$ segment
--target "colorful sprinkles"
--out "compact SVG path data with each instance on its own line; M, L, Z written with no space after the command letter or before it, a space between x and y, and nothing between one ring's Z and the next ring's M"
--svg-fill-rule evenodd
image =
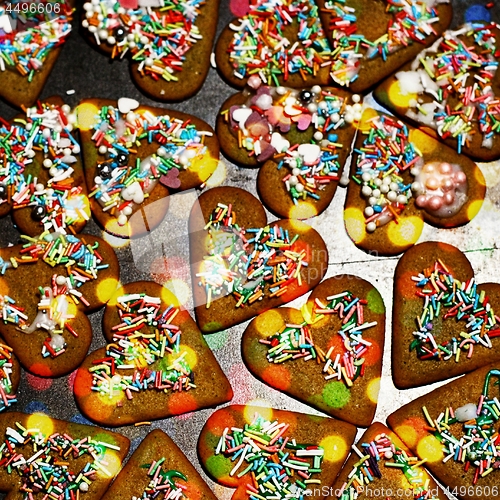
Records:
M425 461L413 456L409 456L406 451L395 445L391 438L382 432L369 442L363 442L360 449L354 444L352 448L360 459L354 466L349 476L348 481L344 483L336 495L339 500L352 500L363 496L363 492L366 485L372 483L377 479L382 478L384 468L399 468L409 484L409 490L413 493L411 497L416 500L438 500L430 491L430 480L421 466ZM405 496L410 496L406 491Z
M85 195L82 191L82 187L76 184L72 176L74 172L73 164L77 162L80 146L72 135L74 117L68 104L60 106L44 103L39 104L26 110L26 118L16 118L11 124L0 118L0 204L11 203L15 210L27 207L31 207L31 216L33 220L39 222L44 230L64 232L76 222L87 221L90 217ZM29 172L38 151L43 152L42 167L47 170L50 177L46 184Z
M30 3L12 2L0 7L0 16L8 16L9 22L12 27L12 33L4 30L0 31L0 71L5 71L12 67L21 75L31 82L36 72L42 68L50 52L64 43L71 31L71 26L73 9L67 0L51 0L44 3L42 8L37 8L34 13L30 8Z
M250 499L272 498L277 499L293 498L304 499L309 486L322 484L318 476L321 472L321 467L325 449L317 445L297 443L295 439L286 435L290 424L280 423L276 420L271 422L256 413L251 424L245 424L243 429L235 428L225 428L215 450L215 455L222 454L236 463L229 474L240 478L246 475L251 477L246 492Z
M318 17L318 7L310 0L250 0L248 14L238 20L239 24L229 24L230 29L234 31L233 39L227 49L234 76L239 79L246 79L256 74L265 84L279 86L279 76L286 82L290 75L298 74L305 80L310 76L315 76L323 65L329 65L330 48ZM292 38L291 29L298 31ZM297 40L292 43L293 38Z
M260 228L241 228L236 221L236 215L231 206L218 203L204 229L208 232L208 241L209 255L204 257L201 271L195 275L201 279L198 284L206 290L206 308L210 307L212 301L228 294L232 294L236 301L235 307L243 307L262 299L266 293L271 297L278 297L287 292L289 286L296 282L300 287L302 284L301 269L308 266L307 258L305 250L298 252L293 249L299 235L291 237L288 230L283 229L277 224Z
M471 23L456 31L447 31L436 49L427 51L413 63L412 71L397 73L402 93L424 95L430 99L424 102L419 98L410 101L407 116L434 127L443 139L456 138L458 153L468 144L473 135L479 131L482 135L482 147L492 149L494 137L500 135L500 98L493 93L492 84L499 66L500 51L495 33L500 29L497 24Z
M17 397L14 391L11 376L13 372L12 353L12 348L4 344L0 344L0 411L3 411L8 408L13 404L17 402Z
M495 369L488 372L486 376L482 393L479 398L477 403L468 403L458 408L447 407L436 419L432 419L427 409L423 406L423 412L429 425L428 431L436 437L442 445L442 449L445 455L443 464L451 460L464 465L464 472L474 471L473 485L489 474L500 469L500 440L496 425L500 419L500 402L496 396L492 397L488 394L491 377L500 377L500 371ZM493 385L498 385L498 381Z
M128 400L133 399L133 393L152 389L165 392L180 392L195 389L194 374L189 365L188 354L181 344L182 330L172 322L180 310L171 306L161 311L161 299L141 293L123 295L117 299L117 307L120 323L112 327L113 333L113 342L107 346L105 358L93 361L93 366L88 370L92 373L93 381L92 390L111 398L124 392ZM154 371L149 367L156 362L160 364ZM125 370L133 370L132 374L120 373Z
M116 216L119 225L125 225L134 208L144 202L159 181L163 183L162 176L176 174L191 167L197 158L205 154L204 136L212 136L211 132L198 130L190 120L185 121L166 115L156 116L148 110L130 111L129 99L119 99L117 109L113 106L103 106L96 117L92 138L100 155L106 155L106 161L97 164L97 174L94 180L95 184L89 196L95 198L105 211L109 211ZM156 152L144 158L131 159L143 144L158 144ZM176 178L169 182L169 187L176 188L180 187L180 181ZM132 105L133 109L137 109L139 103L135 100Z
M259 342L268 346L267 360L271 363L281 363L301 359L323 365L322 371L326 381L335 378L343 381L350 388L357 378L364 375L365 367L365 357L372 344L363 337L364 331L376 325L376 321L368 323L364 321L364 307L368 301L354 296L351 292L345 291L339 294L328 297L326 305L319 298L315 298L312 320L313 324L328 315L336 313L342 321L341 329L336 332L342 339L342 353L335 351L335 347L331 346L325 354L324 350L314 342L311 330L305 321L301 324L286 324L280 331L266 339L260 339Z
M417 285L416 295L423 298L424 304L422 314L416 318L417 330L413 332L415 338L410 345L410 351L414 350L420 360L434 360L445 361L454 358L455 362L459 362L461 354L467 352L466 358L472 358L475 347L493 348L491 339L500 335L500 319L495 314L484 291L478 291L474 278L462 282L456 280L443 262L439 260L432 267L425 270L417 276L411 278ZM465 331L460 332L460 336L439 342L433 332L434 326L433 322L442 314L442 321L451 318L465 322Z
M187 476L176 470L170 470L166 471L162 469L162 465L165 461L164 456L158 460L140 467L147 468L150 481L148 485L141 496L133 496L131 500L153 500L157 498L163 498L166 500L174 500L189 499L184 493L186 489L186 485L179 482L176 478L188 482Z
M26 429L17 421L14 427L7 427L4 441L0 447L0 465L10 474L20 477L21 483L19 489L23 500L32 500L34 495L43 494L44 498L56 500L77 500L83 493L87 492L96 478L97 473L103 474L109 478L113 478L113 473L107 469L106 450L119 450L118 446L101 441L97 441L89 437L75 439L68 434L54 433L47 437L38 429ZM75 460L82 456L88 457L88 462L77 472L70 464L71 459ZM26 447L30 451L30 455L23 453L22 447Z
M81 25L92 34L97 44L106 43L112 47L111 58L122 58L128 53L134 63L138 63L138 71L154 80L179 81L187 53L197 42L203 38L196 23L197 18L204 4L204 0L184 0L180 1L160 0L153 2L138 1L134 8L125 8L119 0L103 0L84 3L85 18Z
M379 56L385 61L390 54L415 42L423 43L431 35L436 35L433 24L439 21L438 13L434 5L436 1L406 0L387 0L386 12L391 13L392 17L388 24L386 33L376 40L368 40L362 33L358 33L356 10L344 0L327 0L325 7L331 16L329 29L333 45L331 51L331 75L333 80L342 85L348 86L358 78L362 59L372 59ZM371 15L367 11L364 15Z

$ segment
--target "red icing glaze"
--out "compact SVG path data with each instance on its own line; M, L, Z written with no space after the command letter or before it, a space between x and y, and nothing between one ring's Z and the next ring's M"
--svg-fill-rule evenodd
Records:
M175 414L181 414L192 411L198 409L198 405L195 397L188 392L176 392L171 395L168 403L169 411Z
M381 348L378 343L376 343L373 339L369 338L364 339L372 344L367 350L363 356L365 358L365 362L367 366L371 366L378 362L382 356L382 352Z
M277 365L271 365L264 369L261 375L264 381L269 384L273 387L279 390L286 390L290 388L291 382L291 375L289 370L285 366Z
M32 387L36 389L41 391L46 390L52 386L52 380L49 380L32 375L28 373L27 374L28 381ZM53 375L49 367L40 363L36 363L31 366L30 371L35 372L45 377L49 377Z
M232 414L229 410L221 409L214 413L209 419L206 424L209 431L216 436L220 436L223 432L226 427L235 427L235 421Z

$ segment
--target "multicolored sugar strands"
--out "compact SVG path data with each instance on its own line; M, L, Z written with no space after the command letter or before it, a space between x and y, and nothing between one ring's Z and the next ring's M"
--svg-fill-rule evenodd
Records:
M150 464L146 464L140 467L148 468L148 475L150 482L141 496L132 496L132 500L153 500L157 498L163 498L166 500L176 500L189 499L184 493L186 488L185 484L178 481L179 478L186 482L188 481L187 476L176 470L170 470L166 471L162 468L165 458L163 457L158 460L154 461Z
M12 203L14 210L31 206L31 218L41 224L40 233L44 230L65 232L75 223L89 220L90 213L85 195L72 177L80 150L80 146L72 134L74 117L68 105L59 106L40 102L38 106L26 109L26 118L17 118L11 124L0 118L0 205L7 202ZM50 177L46 184L27 172L38 150L43 152L42 167L48 171Z
M318 9L312 0L250 0L248 14L238 20L239 24L234 23L229 26L234 32L233 38L228 48L230 65L232 65L234 76L239 79L247 79L253 75L258 75L265 84L278 86L280 77L286 82L290 75L299 74L305 80L312 75L316 75L322 65L329 65L330 48L318 17ZM297 30L293 44L286 35L292 28Z
M118 0L102 0L98 2L88 2L84 3L85 17L81 25L93 35L97 45L105 43L112 47L111 58L122 58L127 54L131 56L132 61L138 63L138 71L154 80L179 81L187 53L202 37L196 22L204 3L203 0L184 0L180 1L162 0L158 2L158 8L149 8L146 4L135 8L124 8Z
M206 305L208 309L212 301L225 295L232 294L236 300L235 307L243 307L263 298L266 293L271 297L278 297L286 293L289 284L296 282L301 285L301 269L308 265L305 251L295 252L292 247L300 235L291 237L288 230L282 228L277 224L260 228L242 228L237 224L236 213L231 206L219 203L212 213L205 228L209 236L209 255L204 257L202 271L195 276L200 277L199 286L205 287L207 299Z
M339 294L328 297L326 305L316 297L311 320L312 324L331 314L338 315L342 325L336 334L342 337L343 353L335 352L334 346L329 347L327 353L314 341L311 329L306 320L301 324L287 324L276 334L258 341L268 346L267 360L271 363L282 363L302 359L306 362L313 361L319 365L323 365L322 371L326 380L334 379L341 380L350 388L357 378L364 375L364 357L369 350L372 344L363 338L363 332L371 327L376 326L377 322L364 322L364 307L368 301L354 296L351 292L345 291Z
M31 82L36 72L42 68L50 52L65 42L71 31L71 27L73 9L67 0L52 0L43 4L43 8L37 7L34 12L29 8L31 3L12 2L0 7L0 16L7 16L9 21L13 28L11 32L3 32L0 36L0 71L5 71L12 68Z
M104 210L116 215L118 224L125 225L132 214L134 207L141 205L161 179L170 172L178 173L189 168L198 157L207 151L203 141L204 135L212 135L207 131L199 131L193 123L166 115L157 116L147 110L122 112L120 100L117 108L110 106L103 106L96 117L92 138L100 155L106 155L107 160L98 164L94 185L89 196L95 198ZM142 144L158 144L157 152L144 158L137 157L134 165L131 161L131 155L139 155L138 151ZM180 181L176 178L177 184L170 183L171 188L180 188ZM134 110L140 103L134 102Z
M384 468L399 468L411 487L405 492L405 496L417 500L438 500L430 491L430 478L425 475L421 466L425 461L413 456L409 456L406 451L396 446L389 436L382 433L369 442L363 442L360 449L355 445L351 446L360 459L354 466L349 476L349 480L342 485L336 496L340 500L352 500L362 497L364 489L367 485L383 477Z
M436 128L439 135L444 139L451 137L457 139L457 149L460 154L463 147L467 145L477 126L483 137L482 147L492 149L494 136L500 133L500 97L494 94L492 86L499 65L500 51L494 32L499 27L493 24L473 23L455 31L446 33L435 52L428 51L419 58L410 75L412 82L405 82L405 72L397 73L403 93L425 94L432 100L421 104L414 99L410 103L409 117L423 122Z
M280 499L293 498L304 499L309 486L321 483L317 476L320 472L325 450L322 447L310 444L300 444L292 437L286 435L290 424L280 423L276 420L271 422L256 413L251 424L245 424L243 429L233 428L225 428L215 450L215 455L222 454L236 463L228 475L237 477L250 476L246 492L251 500L270 498Z
M429 426L428 431L432 433L441 443L444 454L443 463L452 460L463 465L464 472L475 471L472 482L475 486L481 479L491 473L496 473L500 467L500 438L497 429L500 418L500 402L496 396L490 396L490 382L492 377L500 378L500 371L496 369L489 371L486 376L482 392L478 399L477 403L469 403L457 408L447 407L435 420L431 417L426 407L422 409ZM498 379L493 385L498 386Z
M474 278L462 282L456 280L443 262L437 261L432 268L425 270L417 276L411 278L417 285L416 295L423 298L424 302L422 314L416 318L417 330L413 332L415 339L410 346L410 350L415 350L417 355L420 360L446 361L453 358L458 364L461 354L467 352L466 358L472 358L475 347L493 348L491 339L500 336L500 319L495 314L484 291L478 291ZM435 337L433 322L442 314L442 321L452 318L465 322L465 331L460 332L460 337L454 337L441 341Z
M13 390L13 385L11 377L13 371L12 356L12 348L4 344L0 343L0 411L3 411L8 408L13 404L17 402L17 397Z
M118 446L88 437L81 439L75 439L68 434L53 433L49 436L45 435L38 429L26 429L17 421L16 428L7 427L5 431L5 439L0 448L0 467L20 478L21 483L19 489L22 494L23 500L33 500L37 494L44 494L44 498L56 500L76 500L80 498L80 494L87 492L99 473L111 478L114 474L107 468L106 451L119 450ZM73 470L71 462L83 456L89 459L80 470ZM25 446L27 451L22 451Z
M387 7L386 11L392 15L387 27L387 33L375 40L368 40L363 33L358 33L357 16L355 8L349 6L345 0L327 0L325 7L331 14L329 30L333 44L331 51L331 75L334 81L342 85L348 86L358 78L362 58L372 59L379 56L385 61L390 54L415 42L423 43L431 35L437 35L432 25L439 20L438 13L434 6L435 1L423 2L416 0L387 0Z
M113 342L106 348L106 358L95 360L90 370L93 380L92 390L111 398L124 393L129 400L133 399L133 394L140 391L153 390L168 392L180 392L195 389L194 374L189 365L188 354L181 344L182 330L172 322L180 310L171 306L162 311L160 299L143 294L127 294L116 299L120 323L113 326ZM156 369L149 368L155 363L160 363ZM124 370L134 370L131 374L123 373Z

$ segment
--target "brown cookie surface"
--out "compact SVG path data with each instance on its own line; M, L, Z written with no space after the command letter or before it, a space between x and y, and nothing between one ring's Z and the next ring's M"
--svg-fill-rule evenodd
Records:
M250 448L263 463L276 463L268 469L271 476L281 490L291 488L297 492L305 490L297 481L298 477L313 480L306 486L312 489L316 498L326 498L326 492L332 484L348 454L349 449L355 438L356 428L350 424L332 419L263 407L253 406L232 405L216 411L208 420L203 428L198 441L198 453L202 464L207 473L218 483L229 488L236 488L232 499L246 499L254 492L261 491L272 493L263 480L266 476L252 474L252 456ZM233 444L246 437L245 451L234 458L235 451ZM283 468L288 466L295 471L282 477ZM297 475L298 463L302 464L301 475ZM257 439L256 433L262 432L263 440ZM284 454L278 452L282 446Z
M415 246L406 252L396 267L394 282L393 336L392 345L392 369L395 385L400 388L408 388L428 384L466 373L499 359L496 336L500 331L494 312L498 307L500 299L500 286L497 282L476 285L472 268L466 256L455 246L437 242L426 242ZM470 303L475 313L471 315L466 308ZM461 305L462 297L466 304Z
M121 464L129 449L130 441L124 436L101 428L54 419L44 414L27 414L16 412L9 412L0 415L0 426L2 437L2 445L6 445L3 454L6 463L0 468L0 491L7 493L8 498L14 500L22 500L26 498L26 491L30 490L35 493L53 487L60 489L62 495L81 495L91 500L100 500L112 480L119 472ZM43 469L44 474L36 477L31 476L32 468ZM23 467L28 462L31 467Z
M396 255L413 246L421 235L425 221L437 227L450 228L466 224L480 211L485 195L485 180L477 165L465 156L461 155L420 131L402 122L369 108L364 111L363 119L360 125L362 133L358 135L355 145L357 151L364 150L362 154L355 153L351 166L351 179L348 189L344 213L344 222L348 235L360 249L385 255ZM384 195L383 186L386 179L390 181ZM451 202L446 201L449 193ZM367 181L362 177L367 174Z
M77 403L83 414L92 420L106 426L116 426L169 417L217 405L230 400L233 393L228 381L193 320L187 311L179 309L177 299L170 291L153 282L142 281L123 285L114 295L108 304L103 319L103 331L109 347L96 350L87 357L78 371L75 379L74 392ZM124 342L128 343L128 349L120 347Z
M71 372L83 361L92 340L92 331L90 323L85 313L94 311L103 306L113 294L118 284L119 270L118 260L112 248L100 238L89 235L77 237L57 238L51 242L31 240L25 245L18 245L0 250L0 256L5 267L0 280L0 290L4 320L0 324L0 332L11 347L24 368L35 375L46 377L57 377ZM92 266L78 266L79 254L84 259L100 256L99 265L108 266L99 270ZM58 258L63 258L58 250L67 251L70 258L63 259L59 265L55 263ZM53 259L44 259L44 252L52 253ZM97 280L92 279L92 272L96 273ZM82 279L83 285L76 286Z
M242 338L242 349L243 359L252 373L266 384L332 416L360 426L368 426L373 419L377 404L382 366L382 357L385 333L385 309L380 293L369 283L350 274L328 278L315 288L305 306L300 310L285 307L267 311L259 315L249 324ZM361 354L351 355L359 349Z
M198 187L206 181L217 167L219 154L218 142L211 127L203 121L185 113L140 105L137 101L125 98L115 101L100 99L82 100L77 109L87 183L92 191L90 201L92 211L98 222L107 232L123 238L144 236L160 224L168 210L168 194ZM94 136L97 130L105 130L102 135Z
M268 224L265 212L261 204L253 195L239 188L223 187L208 190L201 195L191 212L189 221L190 253L196 320L202 332L207 333L218 331L242 322L264 311L286 303L314 288L321 280L327 270L328 254L324 241L314 229L302 222L290 220L279 220ZM245 243L247 239L252 239L262 229L268 232L263 241L271 250L273 257L261 255L273 269L264 282L258 275L252 278L243 268L243 261L253 252L253 248ZM230 220L215 223L210 231L206 226L216 209L220 217L224 209L218 212L218 204L230 208ZM225 260L231 257L233 249L238 256L232 266L234 274L227 274ZM240 297L227 292L234 276L239 287L236 291ZM241 228L252 230L241 238Z
M166 495L172 494L175 499L174 492L181 488L182 494L181 498L195 498L201 500L216 500L216 497L191 463L169 436L159 429L155 429L147 435L129 459L124 467L104 496L102 500L129 500L133 496L141 499L144 493L151 495L162 491Z

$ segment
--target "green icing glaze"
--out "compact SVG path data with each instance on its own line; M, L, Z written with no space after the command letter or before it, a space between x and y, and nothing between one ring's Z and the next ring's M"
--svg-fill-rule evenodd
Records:
M233 466L230 460L221 454L219 455L213 455L208 458L206 462L206 466L208 471L214 478L218 479L223 477L228 476Z
M382 314L385 312L385 308L382 297L374 287L367 295L368 307L372 312L378 314Z
M327 384L324 388L322 394L324 402L330 407L336 409L340 409L344 407L349 402L351 395L349 390L342 381L334 381Z

